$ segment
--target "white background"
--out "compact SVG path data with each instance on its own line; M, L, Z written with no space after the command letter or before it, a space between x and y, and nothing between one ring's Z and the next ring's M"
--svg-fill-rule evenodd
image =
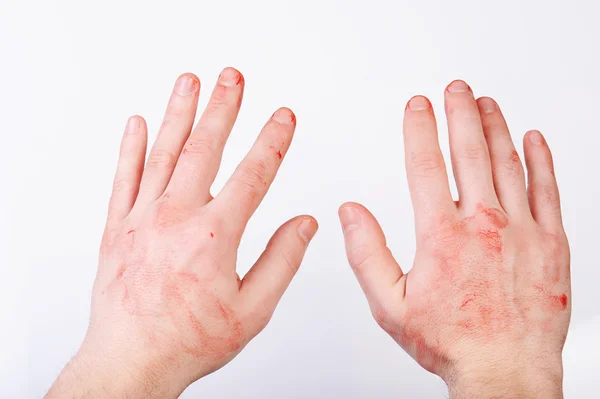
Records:
M375 323L346 261L336 210L343 201L356 200L370 207L382 223L393 251L406 270L410 268L415 247L411 206L404 173L401 125L404 103L415 93L430 96L440 119L442 141L447 155L447 143L441 95L449 81L460 77L470 83L476 94L494 96L503 108L519 147L524 132L535 127L544 132L554 153L563 202L565 225L571 242L574 304L571 330L565 354L566 394L571 398L599 397L600 271L598 257L600 184L600 133L597 127L600 85L598 5L596 1L259 1L0 1L0 398L40 398L78 347L88 323L90 294L121 133L128 116L137 113L146 116L153 139L175 79L181 72L194 71L203 81L202 107L222 67L235 65L247 78L247 92L239 119L226 150L217 190L249 148L263 123L278 106L290 106L298 115L298 128L294 143L273 188L249 226L240 251L240 274L248 269L278 225L295 214L312 213L322 225L300 271L266 330L225 368L189 387L183 398L445 398L443 382L419 368Z

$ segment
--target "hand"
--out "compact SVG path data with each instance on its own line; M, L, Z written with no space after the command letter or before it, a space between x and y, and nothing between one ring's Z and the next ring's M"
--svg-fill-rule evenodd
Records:
M290 145L295 128L295 116L288 108L279 109L267 123L253 147L216 198L211 197L210 187L218 171L224 145L237 117L242 98L244 79L238 71L227 67L221 74L206 110L192 131L197 106L200 83L193 74L184 74L177 81L156 141L144 166L147 137L147 126L141 117L131 117L124 133L107 223L101 246L99 266L93 291L91 320L84 342L75 358L65 369L46 397L52 398L63 395L71 397L176 397L192 382L220 368L231 360L265 327L301 262L308 244L318 229L316 221L308 216L297 217L284 224L275 234L261 257L241 281L236 272L237 250L247 222L263 199Z
M344 204L340 210L349 261L367 298L375 319L421 366L443 378L449 386L452 397L468 398L515 397L561 398L562 370L561 354L569 325L571 304L568 243L562 226L558 190L550 151L540 132L532 131L525 136L524 145L529 185L528 193L523 168L500 110L491 98L474 99L471 89L463 81L455 81L445 91L445 106L448 122L452 163L460 200L455 203L451 196L444 161L438 142L436 124L431 105L425 97L416 96L409 103L405 112L404 131L407 174L415 216L417 247L413 268L404 275L386 245L384 234L374 217L362 206L352 203Z

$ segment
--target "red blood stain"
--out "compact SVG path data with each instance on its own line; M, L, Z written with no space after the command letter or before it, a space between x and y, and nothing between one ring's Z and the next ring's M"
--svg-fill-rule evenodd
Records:
M128 235L136 232L134 231L136 230L129 230L127 233Z
M270 144L269 148L275 151L276 150L277 150L276 152L278 159L282 159L282 154L281 150L278 150L275 146L271 145ZM282 144L283 146L283 143Z
M551 308L558 310L564 310L567 308L568 302L568 298L566 294L561 294L563 295L555 296L549 296L550 304L551 304Z
M236 85L238 85L243 82L243 78L244 79L242 74L241 73L237 73L237 78Z
M566 308L568 304L568 298L566 294L563 294L560 298L563 309L567 309Z
M568 296L565 294L559 295L555 295L549 294L549 289L544 286L545 285L537 284L532 287L546 298L546 305L548 309L556 311L565 310L567 309L568 301Z
M520 158L518 152L513 150L511 154L510 159L513 163L517 163L520 162Z
M234 82L232 83L236 86L240 84L243 80L243 75L236 70L232 68L231 67L228 73L229 77L229 79Z
M211 232L210 233L211 238L214 238L214 234L215 233Z

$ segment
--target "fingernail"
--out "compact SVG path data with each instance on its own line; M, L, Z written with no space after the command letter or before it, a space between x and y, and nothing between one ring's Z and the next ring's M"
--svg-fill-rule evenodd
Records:
M421 111L426 110L430 108L430 103L428 99L422 96L414 96L409 102L409 109L412 111Z
M298 227L298 233L303 240L308 244L312 239L317 232L318 226L312 219L308 218L303 220Z
M471 92L471 88L463 81L461 80L457 80L453 82L447 87L447 91L451 93L470 92Z
M129 134L135 134L138 130L140 125L139 118L135 116L131 116L128 120L126 127L126 132Z
M177 81L175 87L175 91L178 95L183 96L188 96L192 94L195 90L196 80L188 75L182 75Z
M543 136L542 135L539 131L535 130L529 132L529 137L532 144L539 145L543 144L544 140Z
M362 220L360 213L355 209L350 206L345 206L340 209L339 215L343 230L346 231L350 230L359 226Z
M240 81L240 75L238 71L233 68L225 68L221 73L219 79L220 83L225 86L227 87L231 87L237 85Z
M288 109L284 108L282 108L278 110L273 114L272 119L282 124L290 124L294 122L295 121L295 117L292 111Z
M488 114L495 112L497 110L497 106L494 100L490 98L484 97L479 99L479 104L481 109L483 113Z

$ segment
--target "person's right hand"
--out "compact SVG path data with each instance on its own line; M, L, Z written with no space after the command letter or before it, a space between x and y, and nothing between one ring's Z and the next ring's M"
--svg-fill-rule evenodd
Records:
M407 175L415 214L417 249L413 268L404 275L386 245L384 234L374 217L360 205L347 202L339 210L345 236L348 259L366 295L375 319L421 366L445 379L453 398L476 398L558 398L562 397L562 350L569 326L571 307L569 245L562 225L558 192L550 150L539 131L530 131L524 138L525 159L528 171L528 191L522 164L512 142L506 123L496 103L490 98L474 99L471 89L463 81L454 81L445 91L445 101L449 130L452 163L460 200L454 203L450 190L443 157L438 143L436 123L430 102L422 96L413 97L406 108L404 130Z

